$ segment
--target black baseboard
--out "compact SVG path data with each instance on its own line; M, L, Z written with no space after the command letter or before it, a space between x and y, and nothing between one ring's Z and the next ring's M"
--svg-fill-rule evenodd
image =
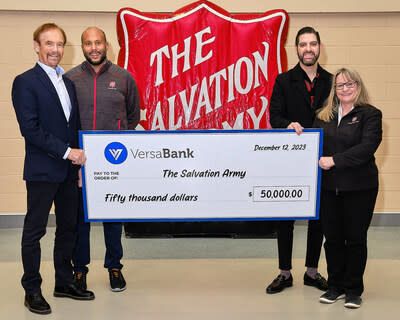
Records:
M198 237L217 237L240 238L274 238L276 237L274 221L226 221L222 222L218 221L203 221L201 222L132 222L124 223L125 236L128 238L146 238L150 237L161 238Z
M168 222L133 222L125 223L125 232L127 237L136 238L140 237L144 238L151 237L218 237L245 238L271 238L275 237L274 230L274 221L242 221L238 222L178 222L174 223ZM371 226L400 226L400 213L374 213ZM0 214L0 229L5 228L22 228L25 214ZM55 227L55 215L50 213L48 226ZM304 220L295 223L303 226L308 222ZM98 221L92 225L102 225Z

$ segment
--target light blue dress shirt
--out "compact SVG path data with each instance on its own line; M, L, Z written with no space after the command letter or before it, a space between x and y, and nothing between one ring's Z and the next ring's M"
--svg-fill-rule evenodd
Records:
M44 70L53 84L56 91L60 100L66 119L69 121L71 111L72 107L69 95L62 77L64 73L64 69L59 66L55 69L46 65L39 61L38 60L38 65ZM69 146L66 152L63 157L66 160L71 150Z

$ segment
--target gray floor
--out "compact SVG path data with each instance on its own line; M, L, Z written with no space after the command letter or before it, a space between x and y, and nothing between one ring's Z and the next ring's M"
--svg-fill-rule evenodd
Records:
M92 227L92 257L91 270L88 276L88 286L96 293L96 299L90 303L52 297L54 272L52 264L52 252L55 228L50 228L42 241L42 265L41 272L44 279L42 289L44 295L52 307L53 313L48 316L41 316L30 313L23 305L23 290L20 285L22 270L20 259L20 245L21 229L0 229L0 279L3 291L0 301L0 319L36 319L45 317L53 319L117 319L234 319L339 319L374 319L381 317L388 319L397 319L400 311L400 277L398 273L400 266L400 227L371 227L369 234L369 258L365 278L364 303L359 310L344 309L342 300L330 306L317 303L321 292L316 289L303 286L302 281L304 270L305 241L306 227L298 224L295 228L293 272L294 286L277 295L265 295L265 287L277 274L277 256L276 239L181 238L177 239L123 239L124 251L124 274L128 284L127 290L119 294L109 291L107 271L103 268L104 244L101 226ZM322 252L320 271L326 275L325 259Z

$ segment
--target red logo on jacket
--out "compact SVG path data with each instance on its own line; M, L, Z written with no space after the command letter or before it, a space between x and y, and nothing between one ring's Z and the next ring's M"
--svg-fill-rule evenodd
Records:
M110 81L109 85L109 89L116 89L116 82L114 81Z

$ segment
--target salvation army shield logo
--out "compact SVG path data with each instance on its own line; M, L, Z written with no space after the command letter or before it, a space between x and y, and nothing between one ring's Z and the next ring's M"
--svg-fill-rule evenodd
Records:
M221 8L207 1L198 1L183 8L172 14L156 14L142 13L134 9L126 8L120 10L117 19L117 30L120 47L118 64L130 71L137 83L141 101L141 119L139 127L148 130L217 129L251 129L270 128L269 119L269 102L276 76L287 68L287 60L284 45L287 36L288 16L284 10L275 10L259 14L230 14Z

